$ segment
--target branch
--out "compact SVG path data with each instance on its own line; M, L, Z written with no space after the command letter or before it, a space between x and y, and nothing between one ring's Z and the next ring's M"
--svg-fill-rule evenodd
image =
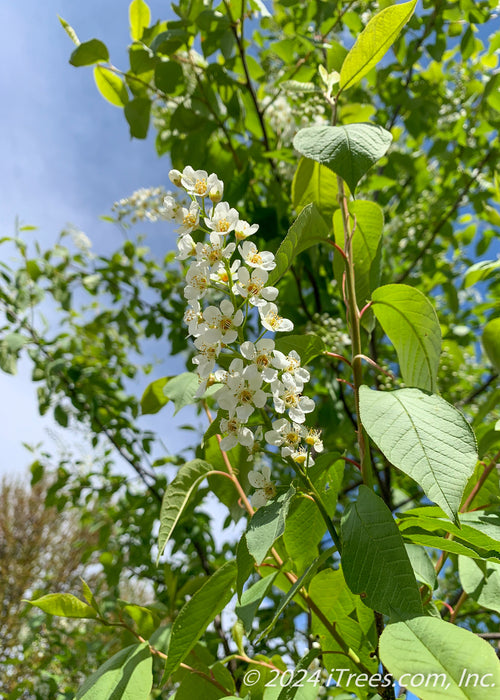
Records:
M429 248L435 240L443 227L456 212L460 206L464 197L466 196L475 182L483 167L493 154L493 150L489 149L478 165L473 169L477 171L476 175L471 176L466 184L458 194L453 204L446 214L437 222L424 246L420 249L415 258L411 261L411 265L397 278L396 283L402 283L414 269L417 264L424 256Z

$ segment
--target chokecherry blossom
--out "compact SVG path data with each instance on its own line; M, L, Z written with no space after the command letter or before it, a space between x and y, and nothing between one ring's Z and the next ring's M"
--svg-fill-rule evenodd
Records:
M291 320L281 317L278 313L278 307L273 303L265 303L259 306L259 311L261 322L264 328L270 331L276 332L281 331L289 331L293 329L293 324Z
M250 485L257 489L251 498L252 506L256 509L263 506L276 495L276 488L270 479L271 471L268 466L264 466L259 470L249 471L248 478Z
M277 378L278 371L272 367L273 353L275 344L273 340L264 338L254 343L247 341L243 342L240 347L240 352L243 357L256 365L258 369L262 372L262 376L265 381L271 383Z
M302 425L292 424L286 419L282 418L272 422L272 430L265 433L266 442L271 445L281 447L281 455L284 457L290 456L292 452L296 451L306 431Z
M213 209L210 216L204 219L208 228L221 235L225 235L234 230L239 218L239 215L236 209L230 208L228 202L220 202Z
M298 353L294 349L287 355L277 350L274 353L273 366L293 377L298 387L302 390L305 383L309 382L310 378L310 373L305 369L301 367L301 359Z
M181 225L176 231L181 237L192 232L197 228L199 223L199 219L200 207L196 202L192 202L189 209L182 207L182 216L183 216Z
M237 240L244 240L255 233L256 233L259 228L258 224L251 225L246 221L240 219L236 225L235 230L235 235Z
M292 421L300 424L305 422L305 414L313 411L315 407L314 401L308 397L302 396L299 389L291 376L286 374L282 376L282 380L276 380L272 385L272 390L274 406L278 413L284 413L286 409Z
M203 197L207 196L212 186L216 185L217 179L216 175L212 173L209 177L207 172L203 170L195 170L190 166L186 166L181 175L181 184L188 193L196 196Z
M219 179L216 176L212 183L208 194L210 199L214 203L218 203L222 199L224 188L224 183Z
M220 334L215 329L209 329L193 341L195 346L199 350L199 354L192 358L193 364L197 364L197 372L201 379L206 379L214 369L215 362L221 350Z
M232 303L228 300L223 300L219 308L212 306L207 307L203 313L203 317L209 328L215 329L219 334L220 341L226 344L233 343L238 337L238 331L236 330L242 323L244 318L243 313L240 309L236 311Z
M184 290L184 296L189 300L202 298L206 293L210 285L210 269L207 263L198 263L196 262L191 265L186 275L186 286Z
M188 334L194 337L198 337L202 333L209 327L204 322L200 303L195 299L191 301L191 305L187 309L184 314L184 322L188 327Z
M244 368L242 372L236 372L229 375L226 381L226 385L217 392L216 397L220 407L228 411L231 417L236 414L237 418L245 423L256 408L263 408L267 402L268 394L261 389L263 381L262 377L258 370L253 364Z
M228 419L222 418L220 422L220 428L222 433L228 433L228 435L221 440L220 448L225 451L232 449L238 444L251 448L254 442L254 436L251 430L239 421L236 417L233 417Z
M210 266L212 271L218 268L219 264L225 260L229 260L234 251L236 246L235 243L230 243L225 246L223 240L217 233L211 233L210 238L208 243L196 243L195 252L196 257L199 262L206 261Z
M321 431L313 428L310 428L305 436L304 441L308 446L314 448L315 452L319 453L323 451L323 443L321 439Z
M179 252L176 258L179 260L184 260L192 256L196 251L196 246L194 241L190 234L186 234L178 238L177 245Z
M246 239L258 230L258 225L241 220L238 211L222 200L224 183L212 174L186 166L183 171L171 170L168 176L175 185L183 188L192 200L187 209L174 196L163 196L163 217L179 222L178 260L191 259L186 275L184 294L189 306L183 317L197 352L192 360L201 383L195 396L201 397L209 384L219 383L221 387L214 396L221 410L228 413L220 420L221 448L228 451L240 443L249 450L249 459L261 451L262 425L253 432L247 424L255 409L263 409L272 396L275 412L289 415L272 422L272 430L266 432L265 437L269 444L280 448L282 458L292 457L298 464L312 465L311 451L321 452L323 448L319 431L304 427L306 415L314 410L315 402L301 393L310 378L309 372L302 367L299 354L293 350L286 354L276 349L273 339L261 337L267 332L291 331L293 327L291 320L281 317L276 303L278 289L268 285L269 273L277 266L272 252L259 250L256 244ZM256 342L244 341L238 346L239 357L233 358L227 370L215 367L222 352L227 359L227 348L241 338L245 327L252 328L257 317L264 331ZM262 472L252 472L251 482L258 490L251 501L262 505L275 494L275 488L270 480L270 470L266 466ZM196 243L191 234L196 229L203 231L206 225L209 240ZM206 213L205 204L197 202L200 197L210 197L214 207ZM259 309L258 317L249 312L253 306ZM231 233L240 244L230 240ZM208 295L208 304L201 301ZM203 225L199 220L203 211Z
M238 271L238 279L233 288L233 292L240 295L248 300L250 304L257 306L264 305L268 301L274 300L278 296L278 291L275 287L269 286L265 286L268 278L268 273L264 270L257 268L250 273L245 267L240 267Z
M250 241L246 241L239 245L238 249L244 262L249 266L255 268L260 268L267 271L273 270L276 266L274 255L268 251L259 251L254 243Z

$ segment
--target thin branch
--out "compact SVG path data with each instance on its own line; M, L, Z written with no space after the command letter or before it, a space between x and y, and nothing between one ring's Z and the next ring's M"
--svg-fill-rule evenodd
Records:
M474 390L468 395L464 398L459 401L454 405L457 407L462 407L470 403L488 389L489 386L493 383L499 378L499 373L495 372L482 384Z
M476 181L483 167L493 155L493 149L489 149L478 165L474 169L477 173L470 177L467 183L458 194L454 202L448 211L434 226L428 239L419 251L406 270L400 274L396 281L400 283L406 279L418 263L425 255L428 249L433 243L444 226L457 211L461 204L463 199L468 193L473 185Z

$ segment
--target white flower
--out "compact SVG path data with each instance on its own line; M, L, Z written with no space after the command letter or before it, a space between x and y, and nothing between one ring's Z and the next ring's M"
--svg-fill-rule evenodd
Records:
M277 371L271 367L272 361L272 354L274 350L274 341L270 339L262 338L255 344L249 341L242 343L240 347L240 354L246 359L254 363L262 373L263 379L267 382L273 382L277 377Z
M270 479L271 471L268 466L263 466L260 471L256 470L249 472L248 476L248 480L251 486L257 489L251 498L252 506L256 509L263 506L276 495L276 488Z
M281 455L284 457L290 456L292 452L296 451L305 433L304 427L296 424L291 424L287 419L283 418L272 422L272 430L265 433L266 442L271 445L281 447Z
M163 204L162 208L163 216L166 220L171 220L175 221L181 225L184 217L183 213L183 209L179 202L175 198L170 195L166 195L163 200Z
M235 243L230 243L224 247L223 241L217 233L210 233L210 243L202 243L200 242L196 244L196 256L198 261L204 261L208 262L212 270L217 269L220 263L223 263L224 260L229 260L234 251L236 246Z
M212 329L209 329L194 341L195 346L201 353L192 358L193 364L197 365L197 372L201 379L206 379L214 369L215 362L221 350L221 344L218 333Z
M273 303L266 303L259 306L259 311L262 325L268 330L275 332L280 331L289 331L293 329L293 323L288 319L286 319L278 315L278 307Z
M259 252L255 244L250 241L246 241L239 245L238 249L245 263L251 267L258 268L269 271L275 268L276 264L274 260L274 255L268 251Z
M226 381L226 385L217 393L216 397L220 407L228 411L231 417L236 414L237 418L242 422L246 422L255 409L264 407L267 400L268 394L261 389L262 381L262 377L255 365L246 366L241 373L235 368L239 366L231 363L230 370L233 374L230 373Z
M194 262L189 268L186 275L186 286L184 289L184 296L189 300L201 298L204 296L210 285L209 266L205 263L198 263Z
M221 202L213 208L210 217L205 217L205 223L208 228L219 234L224 235L234 230L239 218L239 215L236 209L230 208L228 202Z
M220 428L222 433L230 433L225 437L223 438L220 444L220 448L225 451L230 450L238 444L251 448L254 442L254 437L252 431L243 425L237 418L233 417L228 419L222 418L220 422Z
M239 220L235 228L235 235L237 240L243 240L252 235L259 229L259 225L257 224L250 225L247 221Z
M195 243L193 239L189 233L180 237L177 241L177 245L179 252L176 258L179 260L184 260L196 254L196 248Z
M216 177L211 186L209 193L210 200L214 203L218 203L222 199L224 188L224 183Z
M272 383L272 390L274 405L277 412L282 413L287 410L292 421L300 424L305 422L305 414L313 411L315 407L314 401L308 397L302 396L296 384L291 376L284 374L281 381L278 380Z
M208 329L207 323L203 323L203 318L200 303L196 300L192 300L190 305L184 314L184 322L188 327L188 333L194 337L197 337Z
M181 175L181 184L189 194L202 197L207 196L211 188L217 181L215 174L208 175L206 171L202 170L195 170L190 166L186 166Z
M245 298L253 305L259 306L266 303L266 301L271 301L277 297L279 291L275 288L270 286L265 286L268 278L268 273L264 270L258 268L253 270L251 274L244 266L238 269L238 281L233 288L233 292L240 295Z
M169 172L169 178L172 183L178 187L182 186L181 185L181 180L182 176L179 170L173 169L172 168Z
M299 447L297 450L291 453L291 457L295 462L301 466L311 467L315 463L312 457L307 449L303 447Z
M71 231L71 236L73 243L80 251L84 253L88 253L92 247L92 243L88 236L83 232L75 228L74 229L71 225L67 228Z
M263 437L263 431L262 426L259 425L255 431L254 436L254 441L252 446L247 447L247 452L248 450L249 455L247 459L248 462L253 461L258 454L263 450L261 444Z
M305 369L301 367L301 359L297 352L293 350L287 355L279 351L275 350L272 365L278 369L292 376L299 389L302 390L305 382L306 384L310 379L310 373Z
M323 443L321 439L321 431L313 428L309 428L305 437L305 441L306 445L314 448L315 452L319 453L323 451Z
M211 280L228 287L229 281L229 277L228 272L224 264L221 263L217 268L210 276ZM231 276L232 278L236 277L236 274L242 262L238 259L232 262L230 269Z
M182 211L182 223L180 227L175 231L181 236L183 236L190 233L195 230L198 226L199 222L199 215L200 207L196 202L192 202L190 206L189 210L183 206Z
M244 317L241 309L236 311L232 303L227 299L222 301L219 308L212 306L207 307L203 313L203 317L210 328L214 329L218 332L220 341L227 344L235 342L238 337L238 331L234 330L241 325Z

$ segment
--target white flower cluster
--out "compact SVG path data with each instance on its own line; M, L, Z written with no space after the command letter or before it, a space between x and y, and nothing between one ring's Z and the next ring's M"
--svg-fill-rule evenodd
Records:
M276 413L289 416L275 421L265 436L269 445L280 446L282 457L292 457L300 464L311 465L310 448L321 451L322 446L318 431L307 430L303 425L307 414L314 410L314 401L301 393L310 378L309 372L302 367L299 355L293 350L287 355L276 349L274 340L265 336L267 332L288 331L294 329L291 321L280 316L276 302L278 290L268 284L269 273L277 266L273 254L268 251L261 251L248 238L258 230L258 226L241 220L237 211L222 199L224 185L215 175L187 166L183 171L171 170L169 176L172 183L183 190L192 201L189 207L180 205L174 197L165 197L164 207L169 209L171 218L178 223L178 260L190 259L184 294L188 305L184 319L197 352L193 359L201 384L197 395L204 394L208 381L223 384L215 396L220 407L227 415L221 419L222 449L228 450L240 443L254 453L263 429L252 430L247 423L255 411L264 408L271 398ZM254 341L245 340L244 330L249 318L258 318L262 331ZM194 231L205 231L209 240L195 242ZM227 369L216 368L223 355L231 359ZM272 489L267 486L261 492L271 493ZM207 298L218 300L213 304L207 303Z
M132 223L146 220L152 222L164 219L169 220L171 217L166 201L169 197L167 192L161 187L142 188L136 191L129 197L121 199L113 204L112 209L116 216L118 221L122 221L128 217Z

